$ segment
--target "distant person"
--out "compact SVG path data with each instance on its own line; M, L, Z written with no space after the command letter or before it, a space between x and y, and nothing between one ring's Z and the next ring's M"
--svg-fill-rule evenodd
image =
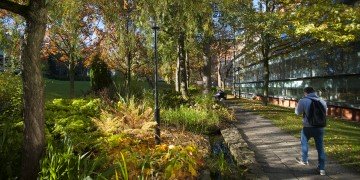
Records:
M326 113L327 107L326 102L317 96L313 87L306 87L304 90L305 97L299 100L298 104L294 112L298 115L304 115L302 120L303 124L303 128L301 132L301 158L297 159L298 163L304 165L308 165L308 142L311 137L313 137L315 141L316 148L318 153L318 168L320 175L325 175L325 160L326 156L325 154L323 141L324 133L324 128L326 125Z
M226 99L226 95L224 91L222 90L218 90L216 94L215 95L216 100L221 101L225 100Z

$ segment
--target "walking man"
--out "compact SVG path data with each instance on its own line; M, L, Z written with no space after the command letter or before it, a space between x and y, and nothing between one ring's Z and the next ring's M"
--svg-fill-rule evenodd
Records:
M325 154L323 141L324 133L324 128L326 124L326 118L325 120L327 106L325 101L320 98L316 95L315 90L311 87L306 87L304 90L305 97L299 100L298 104L294 112L298 115L304 115L302 120L303 124L303 128L301 132L301 158L297 161L303 165L308 165L308 142L311 137L313 137L315 141L316 148L318 153L318 168L320 175L325 175Z

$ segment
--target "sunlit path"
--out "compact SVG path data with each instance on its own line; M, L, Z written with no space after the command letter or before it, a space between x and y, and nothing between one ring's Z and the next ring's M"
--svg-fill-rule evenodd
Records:
M345 179L359 179L360 175L357 173L340 165L335 161L328 157L326 164L326 176L320 176L316 170L317 164L317 153L314 146L309 149L309 165L307 166L299 165L295 158L300 156L300 140L286 133L279 128L273 125L271 121L263 118L250 112L243 110L237 104L228 104L230 108L234 109L237 121L236 126L249 145L250 149L254 151L256 160L260 168L253 170L257 178L264 179Z

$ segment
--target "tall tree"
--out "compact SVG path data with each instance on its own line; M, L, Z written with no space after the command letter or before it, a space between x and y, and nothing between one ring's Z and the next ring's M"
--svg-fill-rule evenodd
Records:
M24 150L22 158L21 179L36 179L38 174L40 165L39 163L44 151L45 139L45 135L44 130L45 126L44 121L44 88L41 70L40 51L45 33L47 16L46 4L47 0L30 0L26 3L22 4L13 2L8 0L2 0L0 3L0 8L7 10L20 15L24 17L26 21L25 40L22 52L21 61L23 69L22 78L23 82L24 116L24 122L25 126L24 131Z
M210 92L211 88L211 81L212 83L211 77L212 63L213 55L211 47L212 47L215 37L214 36L215 30L214 23L212 6L216 7L216 4L207 4L209 5L205 6L200 10L196 12L198 12L196 22L198 27L197 28L197 36L199 37L198 41L200 45L200 48L202 53L203 65L201 70L202 74L203 92L204 94L208 94Z
M90 57L88 48L95 44L99 38L96 34L96 26L99 21L94 13L91 5L86 2L81 0L77 1L67 0L62 1L51 1L49 15L49 24L46 38L46 47L44 50L46 54L56 54L61 56L60 60L66 63L68 68L68 72L70 86L69 91L70 98L74 97L75 68L79 62L84 60L86 56Z
M199 43L201 48L203 59L202 76L205 94L209 92L211 87L213 66L211 65L218 63L218 71L219 83L221 84L226 77L226 73L220 73L221 65L221 57L224 56L228 56L227 50L228 50L230 46L233 46L233 42L235 37L231 33L232 28L228 24L227 22L222 20L223 13L228 13L224 10L220 11L219 7L221 7L224 2L222 1L212 1L207 6L203 7L201 11L197 11L198 13L198 19L197 21L198 29L197 33L202 37ZM218 61L214 63L215 56L218 56Z
M16 70L20 69L21 46L22 42L23 35L24 33L25 23L24 19L20 16L10 13L6 13L4 10L4 13L0 13L0 48L3 52L4 57L3 62L4 66L5 69L11 71L9 72L13 72ZM6 57L6 62L5 60Z
M320 41L325 42L332 44L342 44L359 40L360 34L360 6L353 6L342 3L347 1L319 0L309 0L307 1L303 1L299 4L297 10L289 14L289 18L294 28L294 34L297 36L309 36Z
M184 99L188 99L189 96L187 87L188 83L188 73L189 69L186 65L186 57L198 57L195 55L190 54L197 51L191 51L190 47L197 47L190 44L191 43L198 44L200 39L203 38L206 30L207 39L209 38L208 33L209 33L205 26L212 21L211 6L212 2L206 1L193 1L187 0L185 1L141 1L144 8L143 14L151 14L151 19L157 22L161 28L161 32L159 39L160 43L160 53L163 61L172 62L175 70L175 89L180 91ZM210 45L201 40L204 44L202 45ZM208 51L207 56L210 56L210 51ZM206 63L207 67L212 63ZM207 19L202 22L201 18ZM198 26L196 25L201 22L202 24ZM204 59L212 59L208 57ZM192 59L189 59L191 64ZM210 78L208 78L209 82Z
M338 43L354 41L360 32L356 30L359 23L359 8L346 6L330 0L281 1L269 0L260 0L255 3L251 1L234 1L228 4L227 9L229 20L233 27L241 30L239 36L242 41L245 45L243 49L243 54L247 54L251 57L252 61L246 63L261 63L263 66L263 103L267 105L269 90L269 78L270 76L269 63L272 59L280 55L288 53L308 44L312 44L317 41L323 41L333 43Z
M99 8L104 18L104 24L105 28L104 39L101 46L103 58L109 62L115 68L124 74L126 78L125 82L125 93L119 93L125 95L128 100L131 95L131 85L132 75L134 68L139 60L138 55L142 53L142 47L137 47L138 43L142 38L139 31L137 33L138 27L137 29L135 20L137 19L138 14L137 12L139 7L137 1L125 0L116 0L110 1L113 6L109 6L109 1L102 0L98 1L93 1ZM123 89L119 88L120 92Z

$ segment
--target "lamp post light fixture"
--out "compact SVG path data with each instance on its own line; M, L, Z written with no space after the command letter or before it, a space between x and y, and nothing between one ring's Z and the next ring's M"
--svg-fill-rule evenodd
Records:
M159 29L155 22L152 28L154 31L154 55L155 65L154 74L155 82L154 89L155 107L154 117L157 124L155 128L155 144L160 144L161 141L160 136L160 112L158 100L158 63L157 44L157 32Z

